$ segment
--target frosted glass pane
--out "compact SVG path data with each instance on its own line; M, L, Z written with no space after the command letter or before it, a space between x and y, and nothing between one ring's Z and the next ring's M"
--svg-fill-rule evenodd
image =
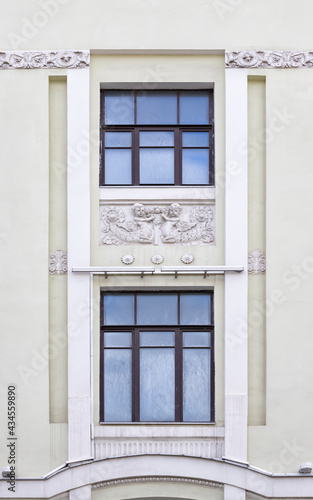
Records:
M127 185L132 183L132 166L131 149L106 149L105 152L105 184L112 184Z
M175 346L175 332L169 332L161 331L155 332L150 331L148 332L140 332L140 346Z
M175 421L175 365L174 348L149 348L140 350L140 421Z
M180 298L180 325L207 325L211 324L211 294L182 294Z
M103 308L104 313L103 316L103 325L134 325L134 297L132 294L128 295L116 294L112 295L104 295Z
M174 149L148 148L140 150L140 184L174 184Z
M209 133L207 132L183 132L182 135L182 143L183 147L209 147Z
M132 353L131 349L104 349L104 417L105 421L127 422L132 420Z
M173 294L152 294L142 295L138 294L137 299L137 325L176 325L178 320L177 314L178 308L178 302L177 295Z
M182 152L182 180L183 184L209 184L209 149L184 149Z
M211 414L210 413L210 350L204 349L183 349L183 421L210 421Z
M140 132L140 146L174 146L174 132Z
M186 92L180 92L180 124L193 124L198 125L205 124L209 124L209 97L207 92Z
M155 91L153 92L148 92L142 95L137 95L137 124L177 124L177 96L176 92L165 92Z
M131 347L132 345L132 336L131 332L104 332L104 347Z
M115 91L106 93L105 98L105 124L117 124L134 124L134 95L130 92L118 92Z
M211 332L202 332L196 331L198 332L183 332L183 347L210 347L211 345Z
M131 147L132 145L132 136L131 132L106 132L105 135L105 147Z

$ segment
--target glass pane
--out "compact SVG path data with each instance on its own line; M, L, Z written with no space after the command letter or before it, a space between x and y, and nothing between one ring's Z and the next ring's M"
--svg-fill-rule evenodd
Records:
M209 149L184 149L182 152L182 180L183 184L209 184Z
M168 131L170 132L140 132L140 146L174 146L174 132Z
M104 332L104 347L131 347L132 345L132 336L131 332Z
M132 421L132 353L131 349L109 349L104 351L104 417L105 421L124 422Z
M209 124L209 96L207 92L200 92L202 91L192 92L185 91L180 93L180 124L195 124L193 125Z
M210 421L210 349L183 349L183 421Z
M211 332L202 332L196 331L198 332L183 332L183 347L210 347L211 345Z
M176 325L178 320L177 316L178 306L178 299L176 294L146 294L148 295L138 294L137 299L137 325Z
M211 325L211 294L181 294L180 299L180 325Z
M140 346L175 346L175 332L155 331L154 332L150 331L148 332L140 332Z
M143 95L137 95L137 124L177 124L177 96L176 92L166 91L167 92L157 91L149 92Z
M104 325L134 325L134 296L131 294L127 295L121 294L115 294L109 295L104 295L103 309L104 313L103 322Z
M140 421L175 421L175 363L174 348L165 348L161 349L153 348L140 350Z
M120 92L116 91L106 92L105 99L105 124L134 124L134 97L133 93L124 91Z
M207 132L183 132L182 135L182 143L183 147L209 147L209 133Z
M131 132L105 132L105 147L131 147L132 145L132 136Z
M140 184L174 184L174 149L148 148L140 150Z
M132 183L132 168L131 149L109 149L105 151L105 184L112 184L127 185Z

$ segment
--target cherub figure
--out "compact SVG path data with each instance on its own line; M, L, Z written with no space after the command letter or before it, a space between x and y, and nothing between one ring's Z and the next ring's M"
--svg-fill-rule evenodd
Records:
M139 203L135 203L132 208L132 211L134 216L134 220L137 224L139 232L139 241L143 243L151 243L153 236L153 228L151 227L151 223L154 219L154 215L148 215L145 208L143 204Z

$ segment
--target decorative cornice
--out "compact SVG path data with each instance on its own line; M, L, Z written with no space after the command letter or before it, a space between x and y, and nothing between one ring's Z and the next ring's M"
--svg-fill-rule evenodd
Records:
M49 273L58 275L67 274L68 269L67 258L67 252L66 252L62 250L57 250L49 255Z
M12 52L0 52L0 70L11 69L51 69L55 68L68 69L85 68L89 66L90 62L90 51L80 51L64 50L62 51L36 51L20 52L16 51Z
M266 259L265 255L261 250L257 249L254 250L248 254L248 273L251 274L264 274L266 270Z
M98 489L113 486L118 486L128 484L133 484L155 482L161 482L187 484L203 486L214 488L223 489L223 484L215 482L203 480L188 478L175 477L165 476L145 476L143 477L126 478L122 479L104 481L92 485L90 489Z
M245 51L229 51L225 52L225 64L226 68L264 68L268 69L285 68L313 68L313 51L302 52L296 51L274 51L252 50L247 50Z

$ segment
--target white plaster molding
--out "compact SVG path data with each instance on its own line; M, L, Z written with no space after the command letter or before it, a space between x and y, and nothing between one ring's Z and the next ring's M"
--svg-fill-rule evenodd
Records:
M75 69L88 67L90 63L90 51L60 50L62 51L13 51L0 51L0 70L13 69L49 69L53 68L68 69Z
M49 274L53 274L60 275L67 274L68 270L67 259L67 252L64 251L60 249L58 249L49 255Z
M246 50L244 51L229 51L225 52L225 64L226 68L264 68L268 69L287 68L313 68L313 51L276 51L254 50Z
M176 483L194 485L199 486L203 486L213 488L223 489L223 484L214 482L197 479L177 477L165 476L146 476L144 477L138 477L116 480L110 481L106 481L92 485L92 489L97 489L114 486L118 486L128 484L134 484L151 482L155 482Z
M212 437L199 439L189 438L173 439L169 438L163 439L158 438L134 439L108 439L104 438L100 439L95 439L95 450L94 454L96 459L138 455L168 455L177 456L181 455L193 457L208 458L222 458L224 451L224 437Z
M251 274L264 274L266 271L266 258L264 253L259 249L254 250L248 254L248 273Z
M194 260L194 256L190 253L186 253L188 254L183 254L181 257L181 261L185 264L189 264L193 262Z
M111 245L150 244L158 245L161 244L214 244L215 239L214 220L214 206L208 205L188 206L175 202L151 206L138 202L132 205L125 205L121 206L113 205L104 208L102 204L100 206L100 244Z
M129 254L122 256L121 259L122 263L128 265L132 264L134 261L135 260L133 256Z
M151 257L151 262L156 265L162 264L164 261L164 256L160 255L161 254L156 254Z

